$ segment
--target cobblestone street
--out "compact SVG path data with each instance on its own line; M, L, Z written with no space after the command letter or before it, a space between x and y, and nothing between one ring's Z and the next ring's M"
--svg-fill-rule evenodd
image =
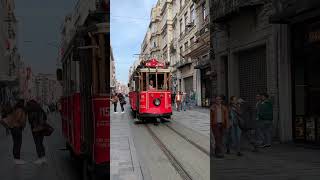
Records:
M141 124L136 124L132 118L131 114L130 106L127 106L125 113L117 113L111 112L111 180L140 180L144 179L149 180L177 180L181 178L166 156L158 146L145 128L146 125L152 130L171 152L193 178L204 179L209 179L209 157L183 139L168 127L170 127L180 133L191 141L195 142L209 153L209 127L205 128L209 121L208 116L203 111L191 110L181 112L173 111L173 122L163 123L158 126L154 126L153 123ZM189 162L191 161L198 162L191 165ZM110 107L113 111L113 106Z

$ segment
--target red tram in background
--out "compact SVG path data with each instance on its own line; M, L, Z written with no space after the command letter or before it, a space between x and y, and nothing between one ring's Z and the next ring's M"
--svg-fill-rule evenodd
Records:
M109 179L110 165L110 95L110 68L109 57L110 51L109 24L107 16L110 11L100 11L95 14L90 14L85 25L78 29L77 32L68 45L64 54L61 60L62 64L62 69L57 69L57 78L61 83L63 87L63 95L60 100L61 110L62 131L68 147L73 157L80 159L83 165L83 175L84 179L95 179L102 180Z
M140 120L144 120L148 118L166 118L170 119L172 114L171 97L171 87L170 89L171 81L171 75L170 70L168 64L162 63L155 59L150 59L150 60L142 62L139 66L132 70L130 77L130 81L128 85L130 89L129 96L130 103L132 111L136 117Z

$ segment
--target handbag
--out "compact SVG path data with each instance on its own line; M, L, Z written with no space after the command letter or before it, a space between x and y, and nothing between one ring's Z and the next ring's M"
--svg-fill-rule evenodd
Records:
M32 131L32 132L36 133L40 133L45 136L49 136L54 132L54 128L47 123L44 124L34 128Z

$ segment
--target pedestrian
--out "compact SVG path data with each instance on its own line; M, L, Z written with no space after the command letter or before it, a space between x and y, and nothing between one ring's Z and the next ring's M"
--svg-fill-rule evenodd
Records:
M181 112L182 110L185 111L186 111L187 101L188 96L186 92L182 92L181 108Z
M117 112L117 108L118 100L119 100L118 97L117 93L116 93L112 96L111 101L114 107L114 112L117 113L119 112Z
M215 98L215 102L210 108L210 115L211 127L213 134L215 143L215 147L214 152L217 158L222 158L224 157L223 152L223 135L225 131L229 128L229 123L228 108L224 105L222 103L223 99L221 98L224 97L220 95Z
M238 103L238 98L235 96L231 96L230 99L229 108L230 126L228 130L229 130L231 137L232 143L235 147L238 156L242 156L242 154L240 148L241 137L240 120L240 107ZM227 152L230 153L230 141L229 141L227 149Z
M195 105L195 92L192 90L190 93L189 98L190 96L189 100L190 98L190 103L189 107L190 109L194 107Z
M7 116L13 112L13 109L10 103L3 103L5 104L1 105L1 118L2 120L6 118L9 117ZM4 126L6 130L6 135L8 136L10 134L10 130L8 126L4 123L1 125L5 125ZM0 121L2 122L4 121Z
M26 125L26 113L24 109L24 100L20 99L21 100L18 100L13 109L11 113L7 115L7 117L3 120L3 124L6 124L7 128L9 128L12 136L13 142L13 149L14 163L18 165L21 165L27 163L23 160L21 160L21 155L20 157L22 142L22 132L24 129Z
M262 93L261 96L261 101L258 105L257 124L258 122L258 132L259 132L262 143L260 146L261 147L270 147L272 142L272 135L273 115L273 106L270 100L269 99L269 95L266 93Z
M182 93L179 91L176 96L177 112L178 111L180 111L181 107L182 97Z
M27 102L26 109L28 116L28 118L32 133L38 157L38 159L33 163L38 164L42 164L47 162L46 158L45 157L45 148L43 142L44 138L43 129L43 125L45 125L47 120L47 115L44 109L42 109L41 105L37 102L35 100L31 100Z
M124 112L124 105L126 104L125 97L121 94L123 93L119 93L118 96L121 108L122 112L123 114Z
M175 90L172 94L172 100L171 98L172 102L172 106L176 105L175 104L176 93Z

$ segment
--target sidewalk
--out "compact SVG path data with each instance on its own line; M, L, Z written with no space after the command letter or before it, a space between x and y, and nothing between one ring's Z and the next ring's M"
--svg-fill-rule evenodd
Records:
M111 152L111 165L110 174L111 180L143 180L142 175L139 163L130 128L129 123L127 118L123 118L127 114L117 113L116 114L111 110L111 148L110 146ZM111 109L113 110L113 105L111 105ZM128 113L130 112L125 112Z
M176 111L176 108L173 108L173 117L172 115L173 120L180 123L189 128L206 136L210 137L210 117L209 112L210 112L208 108L196 107L195 107L190 110L188 109L185 111Z
M28 163L24 165L15 165L13 161L12 148L12 140L11 135L7 136L4 128L0 125L0 168L1 180L33 180L37 179L56 180L76 180L80 178L79 173L70 159L68 151L62 151L65 145L64 141L61 135L60 126L60 120L57 115L49 115L48 117L50 125L54 125L55 131L50 137L45 137L44 144L46 148L46 152L47 164L43 165L36 165L32 162L37 159L37 156L34 143L29 125L29 123L23 132L23 142L21 152L21 158Z
M318 150L307 149L295 146L296 145L278 144L269 148L263 149L259 152L255 153L248 151L244 151L244 157L237 157L234 152L230 155L225 155L225 159L220 159L212 158L211 162L213 166L211 166L213 179L218 180L232 180L235 176L239 180L268 180L272 179L277 180L318 180L320 176L320 158Z

